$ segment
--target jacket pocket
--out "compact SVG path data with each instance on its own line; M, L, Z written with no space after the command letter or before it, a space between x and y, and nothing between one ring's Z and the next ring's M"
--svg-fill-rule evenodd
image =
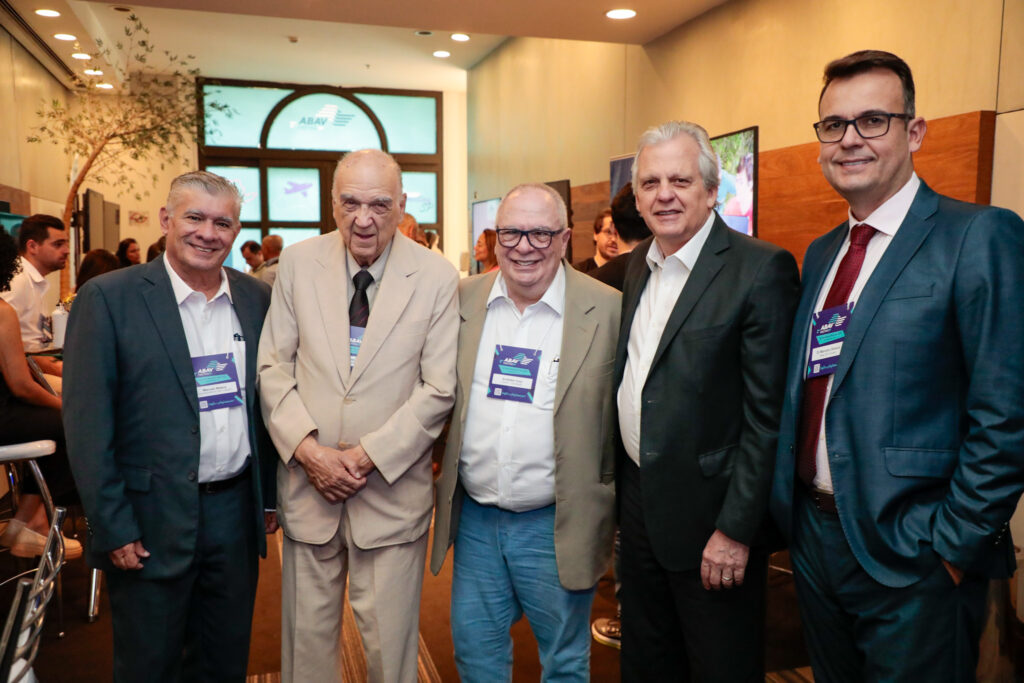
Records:
M890 301L904 299L931 297L934 286L933 284L914 284L912 285L896 285L886 294L884 301Z
M721 449L704 453L697 456L701 471L704 476L710 478L731 470L732 462L730 455L731 451L735 448L735 444Z
M886 448L884 451L887 470L891 475L901 477L930 477L947 479L951 477L956 466L958 455L958 450L929 449Z
M151 487L151 471L143 468L131 466L122 466L122 472L126 489L133 491L144 492L148 492Z

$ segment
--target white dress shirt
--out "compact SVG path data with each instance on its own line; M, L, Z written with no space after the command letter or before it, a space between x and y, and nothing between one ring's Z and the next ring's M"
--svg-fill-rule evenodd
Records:
M44 277L25 257L19 257L21 271L10 281L10 289L0 294L1 298L12 306L18 314L21 337L26 352L34 352L43 350L52 344L52 332L49 326L49 315L44 309L44 297L50 286Z
M834 261L818 295L814 312L821 312L839 266L850 245L849 230L863 222L878 230L867 245L864 260L850 294L850 301L855 303L906 216L920 186L920 181L915 172L901 189L862 221L858 221L852 214L848 215L849 229L844 243ZM816 473L813 486L823 491L834 492L827 453L827 439L824 419L822 419L816 452ZM834 375L829 375L824 411L827 411ZM804 352L810 347L810 330ZM855 305L851 316L854 320L857 314Z
M488 297L487 312L478 349L468 405L459 468L460 479L468 495L478 503L517 512L535 510L555 502L555 473L553 412L563 332L565 292L564 263L558 269L552 282L540 300L529 306L521 313L508 295L504 277L499 273ZM533 404L487 397L496 348L498 344L541 350Z
M193 290L174 270L165 255L164 262L171 283L191 357L229 353L233 353L243 405L200 412L200 461L198 479L201 484L231 478L243 470L250 454L247 413L245 408L246 350L240 324L232 304L230 288L225 271L221 269L221 286L209 301L205 294Z
M640 438L642 399L642 391L667 322L705 243L716 216L713 210L705 222L694 236L672 255L664 256L656 239L651 244L646 257L651 274L641 295L631 324L624 375L617 394L619 425L625 450L631 459L640 466Z

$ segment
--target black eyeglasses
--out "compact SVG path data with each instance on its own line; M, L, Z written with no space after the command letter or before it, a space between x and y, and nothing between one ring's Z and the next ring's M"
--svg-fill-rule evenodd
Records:
M542 249L550 247L553 237L563 232L564 228L554 231L544 229L524 230L512 228L498 228L496 231L497 241L502 246L509 249L515 248L520 242L525 235L530 246L536 249Z
M912 117L908 114L879 112L868 114L852 119L827 119L813 124L818 139L824 143L833 143L842 140L849 125L854 125L856 131L863 139L871 139L883 136L889 131L891 119L895 118L909 121Z

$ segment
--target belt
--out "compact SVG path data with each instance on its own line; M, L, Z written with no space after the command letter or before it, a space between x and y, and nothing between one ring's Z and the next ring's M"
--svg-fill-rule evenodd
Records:
M198 485L200 493L209 493L209 494L221 492L231 488L241 482L249 479L251 467L247 466L242 472L232 477L226 479L209 482L203 482Z
M838 511L835 500L834 494L815 488L805 487L805 492L820 512L837 515Z

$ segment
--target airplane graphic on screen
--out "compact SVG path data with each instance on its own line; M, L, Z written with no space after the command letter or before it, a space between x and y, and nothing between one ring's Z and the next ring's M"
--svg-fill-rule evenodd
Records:
M302 197L307 197L307 191L313 186L313 182L307 183L300 183L292 181L288 181L284 189L286 195L298 193L301 193Z

